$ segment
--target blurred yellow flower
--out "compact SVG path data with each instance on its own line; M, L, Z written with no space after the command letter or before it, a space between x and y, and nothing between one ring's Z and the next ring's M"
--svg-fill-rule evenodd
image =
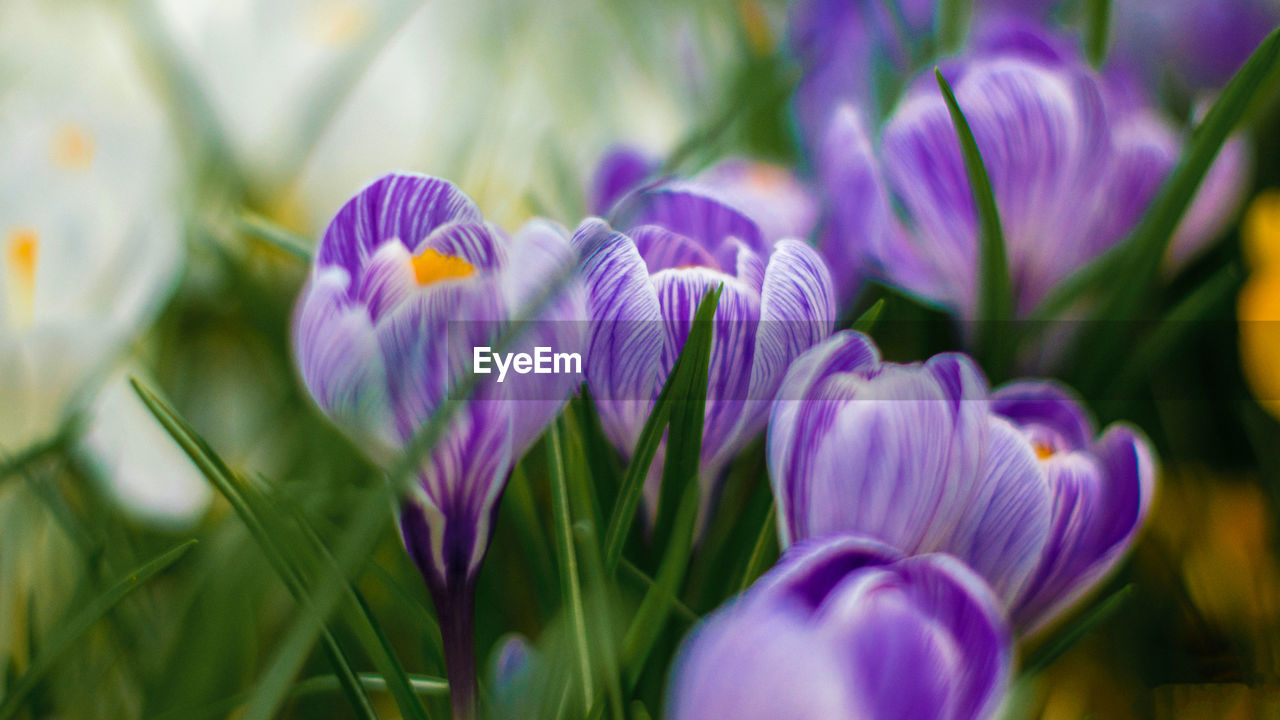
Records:
M1258 402L1276 417L1280 417L1280 190L1261 193L1252 203L1242 225L1242 238L1246 255L1254 270L1239 294L1237 311L1239 323L1241 359L1245 376Z
M1251 266L1259 269L1280 263L1280 190L1270 189L1258 194L1251 204L1242 221L1242 237L1246 257Z

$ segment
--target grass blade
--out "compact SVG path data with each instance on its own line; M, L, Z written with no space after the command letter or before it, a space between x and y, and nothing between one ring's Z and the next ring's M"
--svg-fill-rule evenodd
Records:
M869 334L876 324L886 305L886 299L880 298L870 307L857 318L851 327L852 330L866 334Z
M692 547L700 495L698 483L687 483L676 516L671 540L661 562L653 585L645 595L623 639L622 657L626 670L624 679L627 691L634 688L639 679L649 654L666 624L673 605L670 599L679 596L679 587L683 579Z
M979 221L979 268L976 318L977 322L977 343L982 355L988 362L988 372L997 378L1002 377L1012 350L1001 325L1013 318L1014 305L1005 244L1001 223L989 176L970 127L951 89L940 70L935 69L936 79L945 101L957 134Z
M310 264L312 257L311 241L255 213L247 211L236 217L236 224L242 233L256 237L270 245L303 262Z
M426 720L426 713L410 684L408 675L396 657L391 645L363 595L350 579L339 585L345 592L348 603L341 607L346 622L356 633L375 667L387 683L387 687L402 714L414 720ZM333 577L345 578L346 574L305 517L293 510L293 516L322 563L322 571Z
M696 312L690 335L656 401L653 409L643 427L630 463L627 467L605 535L604 568L609 577L615 573L643 493L643 486L653 459L668 424L678 388L688 387L688 376L695 371L692 349L702 341L695 343L697 328L704 328L708 353L710 344L710 321L714 316L720 293L718 289L703 298Z
M1111 0L1085 0L1085 14L1084 41L1086 57L1095 68L1101 67L1105 61L1108 49L1111 17Z
M1045 670L1070 649L1074 644L1117 612L1134 593L1133 585L1127 585L1096 604L1078 618L1044 641L1024 662L1021 673L1024 677L1034 676Z
M555 528L555 543L561 579L561 594L570 617L576 657L579 667L584 697L584 712L589 711L594 695L594 690L583 600L574 543L568 484L565 472L565 453L561 435L562 419L557 419L547 430L549 450L548 458L552 491L552 506Z
M739 592L745 591L749 586L767 570L773 557L775 557L778 543L776 513L776 503L771 507L758 536L738 587Z
M643 586L646 592L656 586L656 581L642 570L625 558L620 561L620 569L622 573L630 577ZM671 603L673 608L682 619L691 625L697 623L701 617L691 608L679 598L674 596L667 596L666 600Z
M66 651L99 620L127 596L157 574L170 566L182 557L197 541L192 539L173 547L127 574L105 592L85 605L69 619L62 623L54 637L44 643L39 653L25 674L12 686L0 708L0 720L8 720L16 715L25 699L47 672L55 665L62 653Z
M245 524L268 560L296 600L310 611L306 617L321 616L312 605L312 598L306 591L301 570L283 553L279 544L275 542L265 523L246 495L246 487L202 438L166 403L135 379L131 379L134 390L157 419L205 476L229 502ZM371 702L358 681L355 671L330 630L322 626L321 633L325 651L355 710L362 718L377 718ZM268 716L275 705L264 702ZM278 703L283 700L283 692L279 692L274 700ZM278 682L277 687L283 690L287 685Z
M972 0L939 0L937 11L937 47L940 53L944 55L958 51L963 43L967 32L969 20L972 13Z
M689 355L688 371L681 376L681 383L674 387L667 444L654 525L655 544L659 555L663 554L675 525L678 504L683 502L686 485L698 486L711 348L714 332L714 304L706 315L697 312L681 355ZM712 297L717 304L723 285L704 296L703 303Z
M1125 389L1134 387L1140 379L1147 376L1164 361L1172 356L1194 327L1205 320L1217 308L1221 307L1239 286L1241 274L1236 265L1227 265L1173 306L1131 352L1121 372L1116 373L1109 392L1104 395L1107 403L1114 403L1124 397Z
M1258 89L1275 68L1280 51L1280 28L1271 32L1229 82L1195 130L1173 169L1126 242L1123 255L1126 283L1117 283L1114 298L1099 314L1100 318L1117 319L1130 318L1155 281L1173 234L1206 174L1227 138L1247 112Z

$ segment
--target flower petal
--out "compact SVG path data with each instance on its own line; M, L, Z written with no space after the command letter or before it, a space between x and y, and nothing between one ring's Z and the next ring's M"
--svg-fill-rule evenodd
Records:
M590 209L593 214L606 215L623 196L636 189L652 174L659 168L660 164L653 158L635 148L621 146L610 149L597 166L592 178L590 188Z
M441 225L453 222L482 223L481 214L473 202L453 184L441 179L416 174L388 174L371 183L345 204L338 212L324 234L317 252L316 261L318 266L337 265L343 267L352 277L357 277L368 259L384 241L394 238L398 239L408 248L414 248L435 229Z
M929 264L915 254L915 248L902 237L902 230L893 214L890 197L882 178L881 171L859 110L850 104L836 109L822 137L821 151L815 160L827 203L828 213L818 245L829 263L842 308L852 303L860 284L866 262L877 261L882 270L892 269L893 279L916 293L934 286Z
M349 281L345 270L336 267L318 271L303 294L294 323L294 339L295 351L303 379L320 408L330 415L344 429L372 442L371 453L384 457L396 444L388 408L385 371L376 336L366 310L360 306L347 304L346 298Z
M648 272L653 273L665 269L673 269L691 266L697 266L720 269L716 261L707 250L692 239L655 225L645 225L631 229L627 234L634 242L637 250L644 259Z
M587 313L590 318L585 356L585 373L606 434L615 445L627 455L632 451L651 406L658 380L664 336L658 299L643 260L627 236L612 231L606 223L595 219L584 222L571 240L581 257L580 274L585 288Z
M777 504L780 542L784 548L804 535L798 535L797 530L807 525L803 518L808 509L806 479L812 476L816 448L834 422L841 403L838 395L821 396L820 391L829 375L840 373L872 373L880 367L879 351L866 335L844 330L805 353L792 364L779 388L769 421L767 456L775 500Z
M1068 389L1054 382L1025 380L1007 384L995 390L991 395L992 411L1019 426L1037 425L1046 427L1059 434L1066 442L1069 449L1076 450L1086 449L1093 442L1094 428L1092 420L1084 410L1081 401Z
M715 259L720 269L734 268L737 247L728 241L733 238L746 244L757 252L766 254L768 245L758 226L744 214L715 198L713 192L689 182L674 182L643 192L638 199L639 207L628 226L657 225L701 243Z
M1037 568L1049 531L1053 499L1045 473L1024 436L1009 423L997 417L992 417L987 451L978 483L955 536L943 546L984 577L1006 605L1011 605Z
M420 254L426 249L432 249L444 255L460 257L478 270L485 272L493 272L507 264L507 247L499 229L484 223L474 222L452 222L436 228L412 251L415 255Z
M1146 441L1132 429L1118 425L1110 428L1098 442L1091 457L1078 452L1052 458L1046 463L1050 485L1054 493L1053 517L1049 538L1037 571L1013 610L1014 619L1030 633L1042 628L1091 589L1113 569L1128 548L1146 516L1154 489L1154 461Z

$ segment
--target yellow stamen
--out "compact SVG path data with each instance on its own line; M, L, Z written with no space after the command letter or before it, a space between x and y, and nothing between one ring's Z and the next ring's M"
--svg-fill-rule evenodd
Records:
M416 281L419 286L425 286L443 280L469 277L474 273L475 269L472 265L462 258L443 254L432 249L426 249L419 255L412 257L411 261Z
M367 12L357 4L348 0L333 0L319 6L311 18L310 31L316 42L329 47L339 47L346 46L360 37L364 32L368 24Z
M39 235L34 229L27 227L20 227L11 230L7 236L5 246L5 255L7 270L6 285L10 318L13 323L20 326L30 322L34 307L35 281L39 247Z
M50 155L55 165L65 170L87 170L93 162L95 149L93 138L84 129L77 125L68 123L59 128L54 134L50 147Z
M1036 442L1032 443L1034 451L1038 459L1045 460L1051 457L1055 454L1054 450L1050 447L1041 443Z

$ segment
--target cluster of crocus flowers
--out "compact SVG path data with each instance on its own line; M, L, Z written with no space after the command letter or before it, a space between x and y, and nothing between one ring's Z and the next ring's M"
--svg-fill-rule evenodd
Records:
M640 192L627 204L625 231L617 232L601 219L587 220L573 236L580 255L591 326L585 370L607 436L625 454L631 453L657 396L680 353L698 304L710 290L723 286L714 322L700 469L704 499L711 494L726 463L763 429L773 397L787 367L796 357L831 333L835 313L831 279L822 258L804 242L792 238L769 242L755 222L695 184L669 183ZM646 489L649 500L656 501L663 451L660 447Z
M853 532L876 538L906 553L945 552L960 558L987 579L1019 628L1031 633L1045 626L1091 588L1115 566L1145 520L1154 491L1154 462L1150 446L1135 428L1116 423L1099 436L1076 399L1053 382L1019 381L989 392L979 369L964 355L944 354L914 366L885 363L867 336L844 331L809 352L793 365L779 392L769 428L769 468L778 504L780 536L784 544L837 532Z
M999 710L1010 669L1013 634L1039 631L1097 584L1117 564L1146 518L1154 489L1154 460L1146 441L1128 425L1116 424L1097 437L1092 423L1068 392L1049 382L1021 381L990 392L978 368L965 355L943 354L910 366L884 362L867 336L847 330L812 348L793 363L781 386L769 424L768 459L784 553L779 565L693 631L674 666L669 710L673 718L734 717L992 718Z
M295 322L295 346L303 377L319 406L362 443L376 461L391 467L437 412L452 412L445 430L417 467L417 480L403 497L399 518L405 545L425 578L440 615L455 713L462 718L475 715L475 676L472 625L474 581L489 541L498 500L513 466L582 380L577 372L511 376L501 383L490 373L466 399L451 396L472 374L475 347L503 347L512 352L545 346L564 353L581 351L582 290L570 275L576 261L566 233L549 222L532 221L510 238L483 218L476 205L453 184L422 175L391 174L371 183L341 208L325 232Z
M1094 72L1066 42L1041 27L1016 19L984 24L966 53L940 65L972 129L989 175L1003 229L1016 312L1024 316L1068 275L1127 236L1174 165L1182 138L1129 83ZM865 109L852 102L834 109L815 145L815 163L830 206L820 248L833 262L833 275L845 299L863 268L970 321L976 315L979 224L954 125L932 73L914 79L880 130L871 127ZM1234 209L1243 181L1243 151L1230 144L1212 169L1172 242L1171 261L1185 259L1218 234Z

